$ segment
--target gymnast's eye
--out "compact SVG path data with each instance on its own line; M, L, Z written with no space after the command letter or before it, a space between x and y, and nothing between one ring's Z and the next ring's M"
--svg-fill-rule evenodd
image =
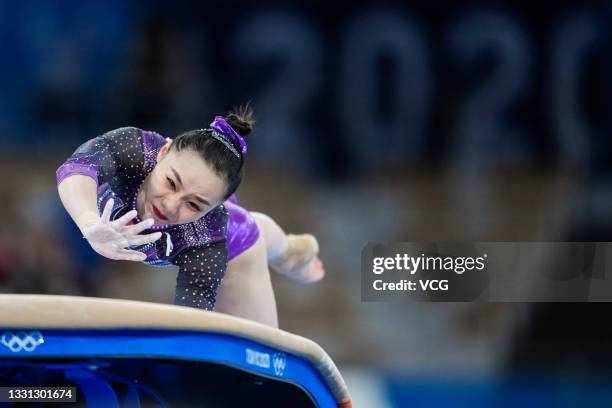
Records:
M168 177L167 178L167 182L168 180L170 187L171 185L172 190L176 190L176 185L173 180Z
M189 202L189 204L193 210L194 210L199 212L200 210L200 209L195 203L191 202Z

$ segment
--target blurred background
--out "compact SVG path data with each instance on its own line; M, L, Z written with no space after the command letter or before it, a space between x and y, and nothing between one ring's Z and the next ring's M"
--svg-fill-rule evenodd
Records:
M612 241L612 96L611 3L559 2L437 2L319 1L282 3L277 1L46 1L22 2L0 1L0 143L0 286L3 292L67 294L172 302L176 270L105 260L89 249L63 209L56 191L55 170L82 142L119 126L134 126L173 137L183 131L207 126L214 115L251 100L259 123L250 140L246 178L237 194L244 207L272 215L288 232L314 232L319 238L327 274L323 282L306 287L273 275L282 329L313 339L331 355L345 376L357 407L482 406L612 406L612 334L609 303L367 303L360 300L360 251L370 241Z

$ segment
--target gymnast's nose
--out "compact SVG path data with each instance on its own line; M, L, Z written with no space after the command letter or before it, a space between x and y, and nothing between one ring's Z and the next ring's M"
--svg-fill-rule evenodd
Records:
M165 198L165 199L162 203L162 210L167 217L171 219L175 219L175 217L178 211L178 207L180 203L178 196L173 194Z

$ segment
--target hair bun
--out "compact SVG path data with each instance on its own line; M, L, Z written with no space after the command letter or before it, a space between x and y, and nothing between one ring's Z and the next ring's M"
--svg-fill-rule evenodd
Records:
M253 129L254 124L256 123L253 111L249 104L247 104L233 109L229 114L225 116L225 119L235 131L244 137L250 134Z

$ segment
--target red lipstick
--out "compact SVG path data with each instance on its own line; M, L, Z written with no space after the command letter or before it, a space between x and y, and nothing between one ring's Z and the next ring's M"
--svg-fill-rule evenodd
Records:
M157 218L163 220L167 220L167 218L157 207L152 204L151 204L154 214Z

